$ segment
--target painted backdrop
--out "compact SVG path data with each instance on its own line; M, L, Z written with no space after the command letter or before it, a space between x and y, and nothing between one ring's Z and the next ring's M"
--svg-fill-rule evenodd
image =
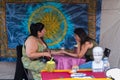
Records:
M83 27L90 37L96 39L96 40L99 44L100 26L101 7L101 0L81 0L81 1L76 3L72 2L68 3L69 2L63 2L61 3L60 1L56 2L57 1L50 2L46 1L40 2L32 2L28 3L20 2L6 2L5 5L5 19L7 38L7 47L10 49L15 49L17 45L23 44L26 38L29 34L29 27L31 23L41 22L45 24L46 32L44 39L48 45L49 48L52 49L60 49L62 45L63 46L67 49L73 49L73 45L76 44L76 43L73 36L73 30L78 27Z
M41 22L44 24L45 24L46 33L44 38L50 49L57 49L64 45L66 49L67 48L69 49L73 48L74 43L75 44L73 32L74 28L79 27L83 27L87 32L88 30L88 5L86 4L69 4L69 5L65 3L49 2L44 2L40 3L27 3L29 4L21 3L20 4L14 3L7 3L6 6L6 23L8 39L8 47L11 48L16 48L17 45L25 43L24 42L24 41L29 34L29 27L31 23Z

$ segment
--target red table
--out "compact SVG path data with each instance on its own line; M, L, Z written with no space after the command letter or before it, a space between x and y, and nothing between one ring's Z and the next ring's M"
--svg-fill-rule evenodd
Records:
M41 72L42 80L48 80L53 79L66 78L70 78L70 73L71 75L70 70L56 70L53 72L49 72L45 71ZM81 70L77 71L80 73L84 73L88 76L93 76L95 78L106 78L105 72L93 72L90 70Z
M94 78L106 78L105 72L98 72L86 71L77 71L81 73L85 73L87 77L88 76L92 76Z
M70 78L70 73L68 72L43 72L41 73L42 77L42 80L47 80L60 78Z

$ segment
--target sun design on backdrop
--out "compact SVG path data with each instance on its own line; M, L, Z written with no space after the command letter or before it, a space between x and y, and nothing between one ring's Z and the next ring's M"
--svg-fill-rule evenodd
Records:
M28 23L28 25L29 27L31 23L40 22L42 22L45 26L46 31L45 38L46 43L47 41L48 46L54 46L54 45L59 43L65 36L67 31L67 22L64 15L60 10L53 6L41 6L41 7L37 9L30 15Z

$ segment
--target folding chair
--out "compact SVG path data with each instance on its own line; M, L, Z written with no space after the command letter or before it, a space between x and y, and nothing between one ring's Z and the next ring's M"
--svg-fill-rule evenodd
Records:
M15 80L33 80L32 75L28 69L25 69L21 60L22 54L22 45L18 45L16 48L17 55L16 68L14 79Z

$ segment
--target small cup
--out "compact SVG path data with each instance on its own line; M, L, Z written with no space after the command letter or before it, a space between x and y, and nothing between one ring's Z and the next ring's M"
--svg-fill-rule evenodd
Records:
M78 45L74 45L74 53L78 53L77 52Z
M61 50L64 50L66 48L62 47L61 46Z

